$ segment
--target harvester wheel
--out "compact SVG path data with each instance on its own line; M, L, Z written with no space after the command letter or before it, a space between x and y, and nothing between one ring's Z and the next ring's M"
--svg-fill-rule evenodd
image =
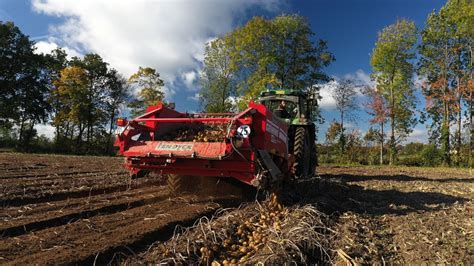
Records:
M167 178L167 183L170 195L175 196L176 196L184 192L184 183L183 176L174 174L169 174Z
M311 154L310 148L311 144L309 140L309 136L307 130L303 127L299 127L296 129L293 149L294 161L292 169L295 179L302 179L310 175L310 164L311 157L310 152Z
M137 173L131 174L131 179L137 179L145 177L149 174L149 171L143 170L139 170Z

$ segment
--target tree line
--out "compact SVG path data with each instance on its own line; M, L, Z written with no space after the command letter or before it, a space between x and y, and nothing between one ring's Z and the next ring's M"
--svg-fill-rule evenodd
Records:
M57 49L48 54L35 54L33 43L12 22L0 23L3 32L0 46L3 52L0 56L1 62L6 64L0 71L0 79L10 82L0 85L9 91L1 99L1 106L6 108L0 112L0 145L10 142L18 148L29 150L39 149L32 142L39 140L43 143L48 141L37 134L34 126L40 123L50 123L55 129L54 143L49 143L53 151L62 152L97 154L109 154L113 151L112 147L114 124L115 119L123 107L129 108L132 116L138 115L148 106L164 99L162 88L164 83L157 71L151 68L139 68L138 72L126 79L110 66L97 54L86 54L82 58L74 57L68 59L64 50ZM314 85L326 82L331 78L322 70L334 60L334 56L328 51L326 42L322 40L312 41L313 33L306 19L296 15L284 15L271 19L256 16L243 26L206 45L204 64L200 79L202 88L200 97L204 111L211 112L221 112L236 111L247 106L248 102L256 99L261 91L269 87L304 89L310 88L317 89ZM31 81L23 78L31 70ZM14 112L25 109L21 115ZM26 70L15 67L26 66ZM15 60L8 60L11 54ZM11 76L6 70L12 70ZM29 98L22 98L25 93ZM24 55L31 57L25 60Z
M36 54L34 44L13 22L0 22L0 114L0 146L8 146L27 151L39 150L54 152L82 154L113 154L114 121L126 105L133 114L140 113L148 105L163 99L163 81L153 68L141 68L127 80L97 54L89 53L80 58L75 56L69 59L65 51L59 48L48 54ZM50 123L55 129L53 141L38 135L34 125Z
M319 91L322 85L332 81L334 87L332 92L341 119L332 123L326 133L325 143L320 146L320 161L342 163L346 162L390 164L407 163L407 151L417 152L417 164L436 162L447 165L470 163L471 149L465 139L472 139L471 134L463 132L463 126L472 125L472 96L474 90L472 52L474 21L474 8L471 0L450 0L440 10L429 14L424 29L417 29L412 21L401 19L381 30L371 55L372 79L376 86L368 86L349 79L335 81L323 69L336 60L324 40L316 39L307 20L299 15L282 15L274 18L254 17L244 25L205 44L204 62L200 77L201 88L199 97L203 110L209 112L227 112L242 110L250 100L255 100L262 90L269 88L284 88ZM61 152L106 154L112 152L114 120L126 106L133 115L139 114L148 105L164 99L162 88L164 83L156 69L140 67L137 73L126 79L95 53L69 59L64 50L57 49L46 55L34 53L34 44L12 22L0 23L0 85L3 92L0 96L0 145L11 143L20 148L31 149L39 138L33 127L39 123L49 123L55 127L55 137L50 146ZM345 121L353 119L353 110L360 108L356 98L360 91L369 99L362 107L369 115L371 127L363 137L357 130L348 130ZM429 125L429 145L402 145L418 122ZM415 73L422 81L421 91L426 103L423 109L419 108L414 81ZM314 120L321 123L324 119L316 107ZM376 159L359 158L365 153Z
M332 92L337 104L337 108L341 114L341 120L331 124L326 134L326 144L323 148L328 155L330 150L333 156L325 156L327 162L343 162L376 163L366 158L355 158L357 154L378 154L378 163L425 165L440 164L448 166L453 165L472 165L472 142L474 138L472 126L474 81L473 77L474 5L471 0L450 0L438 11L430 13L423 28L418 31L413 21L402 19L384 28L379 34L371 55L372 79L376 85L372 87L366 86L361 90L370 100L363 106L371 118L369 122L373 125L364 136L355 131L345 133L343 113L352 111L357 107L353 103L357 86L343 81L338 83ZM414 143L403 148L401 144L413 130L418 122L426 124L429 129L429 145L418 145L414 150ZM421 91L425 101L424 109L420 110L415 95L417 88L414 84L414 73L422 80ZM406 149L415 154L407 157ZM345 144L350 138L350 148ZM384 129L388 126L388 135ZM389 156L383 156L387 151Z

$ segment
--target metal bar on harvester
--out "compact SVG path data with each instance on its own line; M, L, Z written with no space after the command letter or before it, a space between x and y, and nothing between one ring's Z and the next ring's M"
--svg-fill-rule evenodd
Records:
M226 118L141 118L135 119L132 121L143 122L148 122L146 121L155 122L190 122L188 123L197 122L212 122L217 123L222 122L226 122L230 121L234 119L233 117L230 117Z

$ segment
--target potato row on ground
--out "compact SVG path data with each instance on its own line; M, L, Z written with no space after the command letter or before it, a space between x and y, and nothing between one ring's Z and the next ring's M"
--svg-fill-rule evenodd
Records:
M242 209L237 209L219 214L210 221L201 222L163 243L159 241L144 252L128 258L122 263L129 264L160 262L210 263L212 261L225 265L230 262L254 264L258 261L264 261L272 265L291 261L306 264L382 264L386 263L409 264L435 263L452 264L474 264L473 246L474 240L474 185L474 175L468 169L361 167L319 167L320 178L300 182L287 195L285 211L287 219L279 220L277 225L269 226L267 232L274 236L267 245L246 255L236 252L246 248L245 244L251 232L239 238L239 229L248 227L248 220L251 226L258 229L260 223L253 218L269 216L270 211L251 204ZM295 222L300 221L306 222L308 215L300 214L315 207L316 219L310 218L311 226L303 227ZM288 233L302 229L305 233L288 237ZM219 242L223 242L224 246L213 246ZM268 245L276 243L280 249ZM309 235L313 236L308 240L303 237ZM321 211L326 214L316 214Z
M217 209L230 206L237 207L237 201L224 197L187 196L171 199L159 178L151 177L130 181L126 172L122 168L122 158L41 155L8 153L0 153L0 264L93 263L109 263L158 262L172 255L166 247L176 243L188 248L188 243L182 243L173 235L176 225L189 226L202 216L211 217ZM406 263L417 264L422 262L437 263L474 263L474 224L474 174L468 170L460 170L437 168L318 167L320 178L299 183L288 195L287 208L292 213L298 214L298 206L308 206L323 212L324 223L316 226L323 227L328 241L320 243L327 253L325 260L335 263ZM221 212L215 219L233 225L238 231L240 221L252 221L251 215L263 215L237 209ZM186 242L199 240L201 234L192 228L186 231L190 237ZM248 203L244 209L258 210L257 203ZM222 232L222 236L233 234L231 230ZM176 249L172 254L188 254ZM306 255L314 261L319 259ZM212 227L212 221L207 224Z
M95 262L108 263L116 254L127 253L143 249L156 240L167 240L177 224L185 225L223 206L224 199L206 199L188 196L176 199L170 198L166 189L156 177L152 177L130 181L121 164L124 159L118 158L44 155L4 153L0 153L0 263L26 265L31 264Z

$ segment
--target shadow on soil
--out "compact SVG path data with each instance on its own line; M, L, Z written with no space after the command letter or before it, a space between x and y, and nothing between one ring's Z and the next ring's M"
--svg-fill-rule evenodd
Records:
M207 212L199 216L187 220L170 223L167 225L154 231L149 232L143 235L140 239L125 246L110 247L99 254L93 255L76 261L71 264L84 265L122 265L127 258L135 256L150 249L154 244L169 240L174 234L177 226L184 227L190 227L199 219L203 217L211 217L216 213L216 209L212 209ZM218 203L221 208L226 208L237 207L243 203L255 200L256 189L242 184L236 181L228 179L222 180L216 179L212 181L206 180L206 184L198 184L195 191L191 192L183 192L181 196L173 197L169 199L178 205L192 203L207 203L211 202Z
M361 186L327 179L327 177L323 177L307 181L303 181L297 184L295 190L298 192L291 196L292 203L307 204L315 204L323 211L330 214L351 211L356 213L374 215L395 214L404 215L412 212L427 211L434 211L444 208L457 202L462 203L469 199L433 192L404 192L396 190L378 190L366 189Z
M449 178L435 179L423 177L416 177L405 175L383 175L369 176L361 175L339 174L325 174L320 176L325 179L332 179L330 178L340 179L345 182L369 181L373 180L388 181L416 181L437 182L444 183L453 182L474 183L474 178Z

